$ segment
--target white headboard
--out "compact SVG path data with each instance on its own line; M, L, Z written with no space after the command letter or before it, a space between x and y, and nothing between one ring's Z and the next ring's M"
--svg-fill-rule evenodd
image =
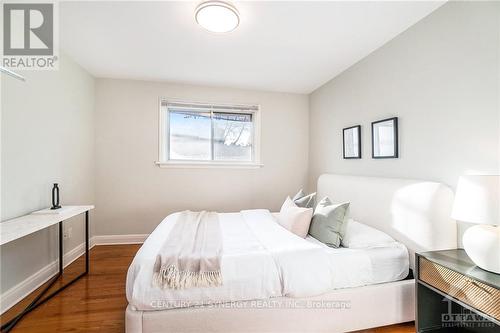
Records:
M443 249L457 248L457 224L450 217L454 195L451 189L443 184L425 181L401 179L337 175L333 174L323 174L318 178L317 197L319 201L326 196L330 197L333 202L350 202L350 215L353 219L383 231L407 246L410 256L410 267L414 269L414 256L415 252Z

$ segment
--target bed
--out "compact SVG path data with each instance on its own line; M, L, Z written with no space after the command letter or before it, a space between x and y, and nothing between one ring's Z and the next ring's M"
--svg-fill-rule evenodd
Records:
M126 312L126 333L184 332L342 332L414 320L414 281L408 273L413 267L414 252L456 247L456 224L449 217L453 196L452 191L442 184L422 181L335 175L322 175L318 181L318 197L328 196L336 202L351 201L351 216L388 234L400 243L371 249L332 249L310 237L303 239L290 233L277 224L274 215L265 210L256 210L219 214L225 252L230 253L222 258L223 286L212 288L194 288L187 290L160 289L151 285L153 258L177 215L169 215L148 238L135 257L127 276L127 298L129 302Z

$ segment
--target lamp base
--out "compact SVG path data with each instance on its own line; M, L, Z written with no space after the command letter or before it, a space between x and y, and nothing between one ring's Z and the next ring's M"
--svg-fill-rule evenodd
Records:
M464 249L469 257L476 265L485 270L498 274L500 274L500 227L488 225L477 225L467 229L463 236L463 241Z

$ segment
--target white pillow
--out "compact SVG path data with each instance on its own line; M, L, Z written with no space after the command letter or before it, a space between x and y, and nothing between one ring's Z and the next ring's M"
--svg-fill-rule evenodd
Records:
M344 247L357 249L383 246L396 242L393 238L381 231L367 225L358 222L353 220L354 219L349 219L346 227L346 231L341 243Z
M313 212L313 208L304 208L298 207L288 196L281 208L280 212L278 216L278 222L281 226L300 237L304 238L307 236Z

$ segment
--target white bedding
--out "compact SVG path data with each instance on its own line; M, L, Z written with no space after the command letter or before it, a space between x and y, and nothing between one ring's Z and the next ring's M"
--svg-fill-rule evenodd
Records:
M217 287L176 290L168 289L163 290L152 285L153 264L159 249L174 224L177 214L172 214L165 218L148 238L136 255L128 271L126 292L129 304L138 310L160 310L170 308L254 299L263 299L280 296L297 297L315 296L337 288L352 287L399 280L405 278L408 272L408 254L405 247L398 243L386 247L369 249L332 249L311 237L303 239L293 234L277 224L273 215L268 210L251 210L238 213L219 213L223 242L222 266L223 286Z

